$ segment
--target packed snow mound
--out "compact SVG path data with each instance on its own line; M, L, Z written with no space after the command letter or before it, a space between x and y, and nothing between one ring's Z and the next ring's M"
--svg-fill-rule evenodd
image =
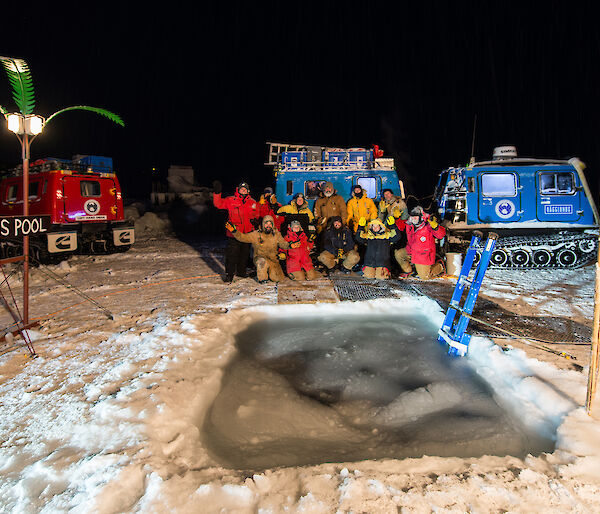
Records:
M138 209L135 205L130 205L125 207L124 208L124 217L125 219L136 220L140 218L140 213Z
M147 206L144 202L136 201L124 207L124 215L125 219L133 219L135 220L144 215L148 210Z
M166 214L159 215L153 212L147 212L141 217L135 220L135 230L137 239L141 238L165 233L169 233L172 229L170 220L166 216Z

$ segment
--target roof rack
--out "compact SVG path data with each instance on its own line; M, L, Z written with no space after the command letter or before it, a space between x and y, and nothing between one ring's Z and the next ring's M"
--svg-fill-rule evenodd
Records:
M476 162L467 167L490 166L511 166L517 164L545 164L550 165L555 164L561 164L566 165L570 163L567 160L555 159L525 158L527 157L517 157L513 158L510 158L493 160Z
M30 173L37 173L58 170L71 171L84 174L113 174L114 172L110 166L101 166L97 164L88 164L65 159L53 158L46 158L44 159L39 159L31 163L29 169ZM18 176L22 174L22 164L20 164L10 170L10 174Z

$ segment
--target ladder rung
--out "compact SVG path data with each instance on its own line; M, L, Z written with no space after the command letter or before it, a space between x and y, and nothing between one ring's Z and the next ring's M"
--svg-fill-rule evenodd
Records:
M460 282L461 284L465 284L469 286L472 284L472 279L470 279L466 276L461 276L460 278Z

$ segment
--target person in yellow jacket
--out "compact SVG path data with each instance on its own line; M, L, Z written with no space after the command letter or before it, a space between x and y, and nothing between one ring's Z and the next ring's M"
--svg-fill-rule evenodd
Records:
M355 234L358 230L359 225L358 223L361 218L366 218L367 223L372 220L378 217L378 211L377 207L372 199L367 197L366 193L360 185L356 184L353 188L352 198L347 203L347 225L353 229Z
M283 216L283 221L280 226L280 230L282 234L286 234L290 223L295 220L299 221L303 230L311 239L311 241L314 240L314 236L310 237L315 233L315 228L313 224L314 216L308 205L304 196L302 193L296 193L290 203L281 207L277 211L277 215Z

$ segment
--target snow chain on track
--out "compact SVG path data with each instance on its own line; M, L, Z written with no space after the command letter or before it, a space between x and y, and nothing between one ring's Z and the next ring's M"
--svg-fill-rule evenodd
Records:
M548 235L544 234L537 236L515 236L498 239L489 266L495 268L527 269L572 268L578 268L596 260L598 247L598 236L590 233L560 233ZM480 252L478 252L474 265L478 262Z

